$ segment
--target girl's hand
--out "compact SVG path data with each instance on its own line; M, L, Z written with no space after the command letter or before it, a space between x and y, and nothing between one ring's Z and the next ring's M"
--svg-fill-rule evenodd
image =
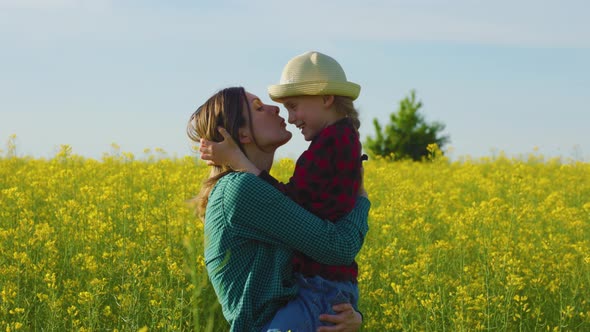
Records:
M257 175L261 172L245 155L228 132L223 127L218 127L219 133L223 136L224 140L221 142L214 142L203 139L200 140L200 145L199 150L201 157L201 159L206 161L208 165L228 166L235 170L244 170Z
M363 168L361 164L361 179L357 195L368 199L368 194L364 186L364 166Z
M204 139L200 139L200 145L199 150L202 160L206 160L208 165L226 165L233 166L232 163L237 159L236 156L243 154L233 139L225 129L219 126L218 130L224 139L222 142L215 142Z
M361 326L362 322L362 318L361 314L355 311L350 303L344 303L338 304L332 307L337 314L333 315L324 314L320 315L319 319L323 322L328 322L336 325L330 326L323 326L318 328L317 332L328 332L332 331L347 332L355 332L359 330Z

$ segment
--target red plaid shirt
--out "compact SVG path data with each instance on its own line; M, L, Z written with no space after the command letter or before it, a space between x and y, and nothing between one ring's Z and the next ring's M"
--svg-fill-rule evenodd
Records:
M307 150L301 155L297 161L293 175L287 184L280 183L266 172L261 172L260 177L274 186L300 205L321 218L335 221L344 216L352 210L356 201L361 178L361 146L358 132L347 117L323 129L314 139ZM307 276L321 276L328 280L357 282L358 267L356 262L345 266L334 266L321 264L298 252L294 257L293 262L294 271Z

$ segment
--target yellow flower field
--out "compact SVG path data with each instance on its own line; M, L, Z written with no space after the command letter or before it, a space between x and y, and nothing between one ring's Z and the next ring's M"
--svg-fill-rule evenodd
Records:
M590 163L550 160L534 155L524 159L496 158L449 162L440 155L425 163L390 162L373 158L365 164L365 180L372 204L369 235L359 256L361 300L365 331L590 331ZM228 329L206 276L202 255L202 225L185 202L197 193L208 167L193 158L173 159L149 152L140 158L115 150L98 161L77 156L65 145L53 159L20 158L5 152L0 158L0 331L138 331L183 330L224 331ZM286 159L276 163L273 175L287 181L294 162Z

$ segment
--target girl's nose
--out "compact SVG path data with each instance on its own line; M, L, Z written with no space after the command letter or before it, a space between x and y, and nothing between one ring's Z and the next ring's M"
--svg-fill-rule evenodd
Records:
M272 106L271 111L275 113L275 114L279 114L280 108L276 106Z
M295 120L295 116L293 112L288 112L288 121L291 125L292 124L294 123L296 119Z

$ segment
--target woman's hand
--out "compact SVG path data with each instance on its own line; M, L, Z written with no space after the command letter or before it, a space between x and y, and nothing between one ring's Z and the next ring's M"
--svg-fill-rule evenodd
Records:
M332 331L345 332L354 332L359 330L361 326L362 322L362 317L360 313L355 311L350 303L342 303L342 304L333 305L332 309L338 314L333 315L323 314L319 317L320 321L325 322L333 323L333 326L323 326L318 328L317 332L328 332Z

